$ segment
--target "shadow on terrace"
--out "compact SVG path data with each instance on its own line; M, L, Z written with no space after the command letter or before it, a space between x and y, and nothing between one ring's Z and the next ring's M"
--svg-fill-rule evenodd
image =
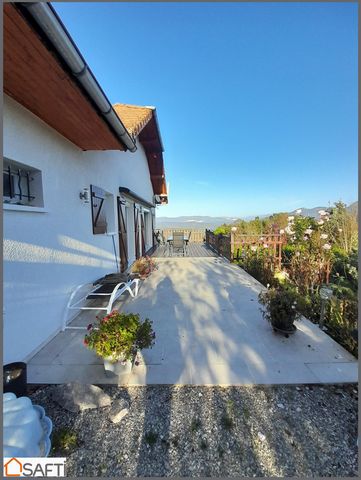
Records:
M263 287L243 270L219 257L189 258L173 258L158 258L159 269L142 283L138 296L134 299L124 299L114 306L128 312L139 313L142 318L151 318L157 338L153 349L144 351L142 364L135 366L131 375L121 379L121 383L131 385L161 384L230 385L259 384L321 383L354 381L357 376L357 365L354 358L315 325L305 319L299 322L297 334L286 338L275 334L263 318L259 309L258 294ZM100 384L117 383L117 379L109 380L104 373L101 359L82 345L84 331L68 330L59 334L30 361L29 379L34 383L60 383L73 380L81 381L85 379ZM84 312L72 322L71 326L85 326L93 321L94 313Z

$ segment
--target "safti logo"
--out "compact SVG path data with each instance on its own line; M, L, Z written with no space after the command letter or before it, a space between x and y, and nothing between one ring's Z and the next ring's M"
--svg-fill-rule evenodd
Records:
M17 458L14 457L10 458L4 458L4 477L65 477L65 464L66 458L23 458Z
M19 460L14 457L13 457L5 463L4 461L5 476L10 477L18 477L21 475L22 471L22 464Z

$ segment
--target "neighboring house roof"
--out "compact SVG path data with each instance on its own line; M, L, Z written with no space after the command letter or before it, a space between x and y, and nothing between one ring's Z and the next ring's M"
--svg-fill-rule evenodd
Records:
M122 120L126 128L133 136L137 136L149 121L152 117L152 113L153 109L148 107L138 106L118 103L113 105L114 109L118 115Z
M130 133L138 138L144 149L147 157L154 194L159 196L159 203L167 203L168 200L163 157L163 147L155 107L140 106L117 103L113 105L114 110L121 118L125 126Z

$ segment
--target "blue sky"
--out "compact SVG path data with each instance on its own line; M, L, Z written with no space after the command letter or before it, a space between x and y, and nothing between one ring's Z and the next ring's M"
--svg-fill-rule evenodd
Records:
M103 3L52 3L56 9L111 102L156 106L165 152L166 178L170 185L169 205L158 209L158 216L190 215L243 216L292 210L299 207L325 206L340 199L348 203L357 200L357 3Z

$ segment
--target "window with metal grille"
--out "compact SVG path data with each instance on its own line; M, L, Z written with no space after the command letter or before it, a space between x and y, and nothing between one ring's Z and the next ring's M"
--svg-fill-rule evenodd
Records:
M29 206L30 207L44 207L42 181L42 175L41 171L30 166L5 158L4 157L3 168L3 203Z

